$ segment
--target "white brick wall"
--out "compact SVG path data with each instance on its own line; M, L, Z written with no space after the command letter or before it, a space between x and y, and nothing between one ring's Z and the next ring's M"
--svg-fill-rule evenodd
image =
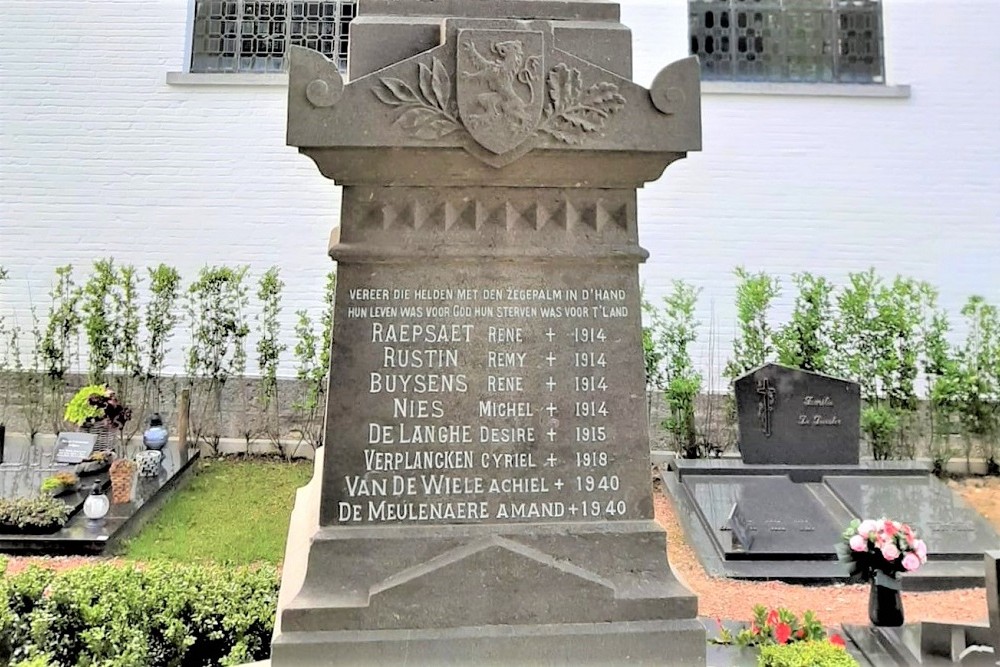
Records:
M0 308L24 321L30 303L44 310L54 266L66 263L83 266L104 255L143 266L167 261L190 279L206 263L250 264L255 276L274 263L288 285L284 306L289 335L296 308L317 309L324 274L331 266L324 249L338 209L338 189L321 177L311 162L284 145L285 88L167 85L166 72L183 70L189 8L187 0L6 0L3 5L0 68L0 261L12 274ZM669 168L662 180L640 192L642 242L653 254L642 272L648 296L657 302L671 278L684 278L704 288L701 320L708 323L713 308L721 341L728 339L733 318L731 269L739 263L785 276L805 268L841 280L847 272L873 265L886 274L900 272L934 282L953 312L973 290L1000 302L1000 85L994 68L1000 59L989 0L885 0L887 82L913 86L911 99L886 99L706 95L703 99L705 150ZM661 66L687 54L687 18L683 0L624 0L623 20L634 29L636 80L647 86Z

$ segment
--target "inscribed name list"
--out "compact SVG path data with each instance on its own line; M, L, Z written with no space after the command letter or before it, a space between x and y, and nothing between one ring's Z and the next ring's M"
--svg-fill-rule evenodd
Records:
M578 273L505 268L478 270L475 278L448 283L437 270L424 277L390 266L363 276L346 275L338 294L331 403L333 449L326 489L335 500L328 522L343 525L381 523L484 523L530 521L595 521L649 518L648 461L642 439L645 419L637 285L613 270Z

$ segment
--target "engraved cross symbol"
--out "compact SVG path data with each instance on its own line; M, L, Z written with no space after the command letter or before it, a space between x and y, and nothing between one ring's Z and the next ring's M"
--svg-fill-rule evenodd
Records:
M548 364L550 368L557 357L553 354L550 352L548 356L544 358L548 361Z
M557 411L557 406L553 403L550 402L545 409L548 411L550 418L553 414L553 413Z
M775 389L768 378L756 382L756 393L760 395L758 407L758 417L761 423L762 431L766 436L770 437L772 433L772 415L775 403Z
M554 454L550 454L546 459L546 463L548 467L553 467L558 461L558 460Z
M553 441L555 436L557 432L554 429L550 428L546 433L550 441Z
M549 376L549 380L545 383L548 388L549 391L551 392L556 385L557 384L554 380L552 376Z
M554 330L550 327L545 334L549 341L550 342L552 341L555 335L555 334Z

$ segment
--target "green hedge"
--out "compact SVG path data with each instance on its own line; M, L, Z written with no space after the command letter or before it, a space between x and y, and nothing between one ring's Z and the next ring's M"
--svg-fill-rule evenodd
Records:
M94 667L205 667L211 665L236 665L268 658L279 586L279 575L273 566L233 568L188 565L156 564L141 567L97 564L57 573L35 567L0 580L0 664L25 663L34 667Z
M826 641L812 641L788 644L766 645L761 647L758 662L758 667L858 667L858 662L843 648Z

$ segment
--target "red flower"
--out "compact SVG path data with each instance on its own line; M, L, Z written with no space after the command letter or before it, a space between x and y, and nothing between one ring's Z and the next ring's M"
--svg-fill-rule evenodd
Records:
M838 634L834 634L829 638L829 642L834 645L842 648L846 648L845 640Z
M760 630L756 624L755 622L751 622L750 630L753 635L757 635L760 634Z
M723 624L720 617L716 617L716 622L719 628L721 629L723 628Z
M800 628L796 633L796 638L801 639L805 638L805 632L806 632L804 628Z
M780 620L777 610L771 609L767 615L766 624L769 626L774 626L778 624Z
M779 644L783 644L787 643L791 636L791 627L785 623L778 623L775 627L775 639Z

